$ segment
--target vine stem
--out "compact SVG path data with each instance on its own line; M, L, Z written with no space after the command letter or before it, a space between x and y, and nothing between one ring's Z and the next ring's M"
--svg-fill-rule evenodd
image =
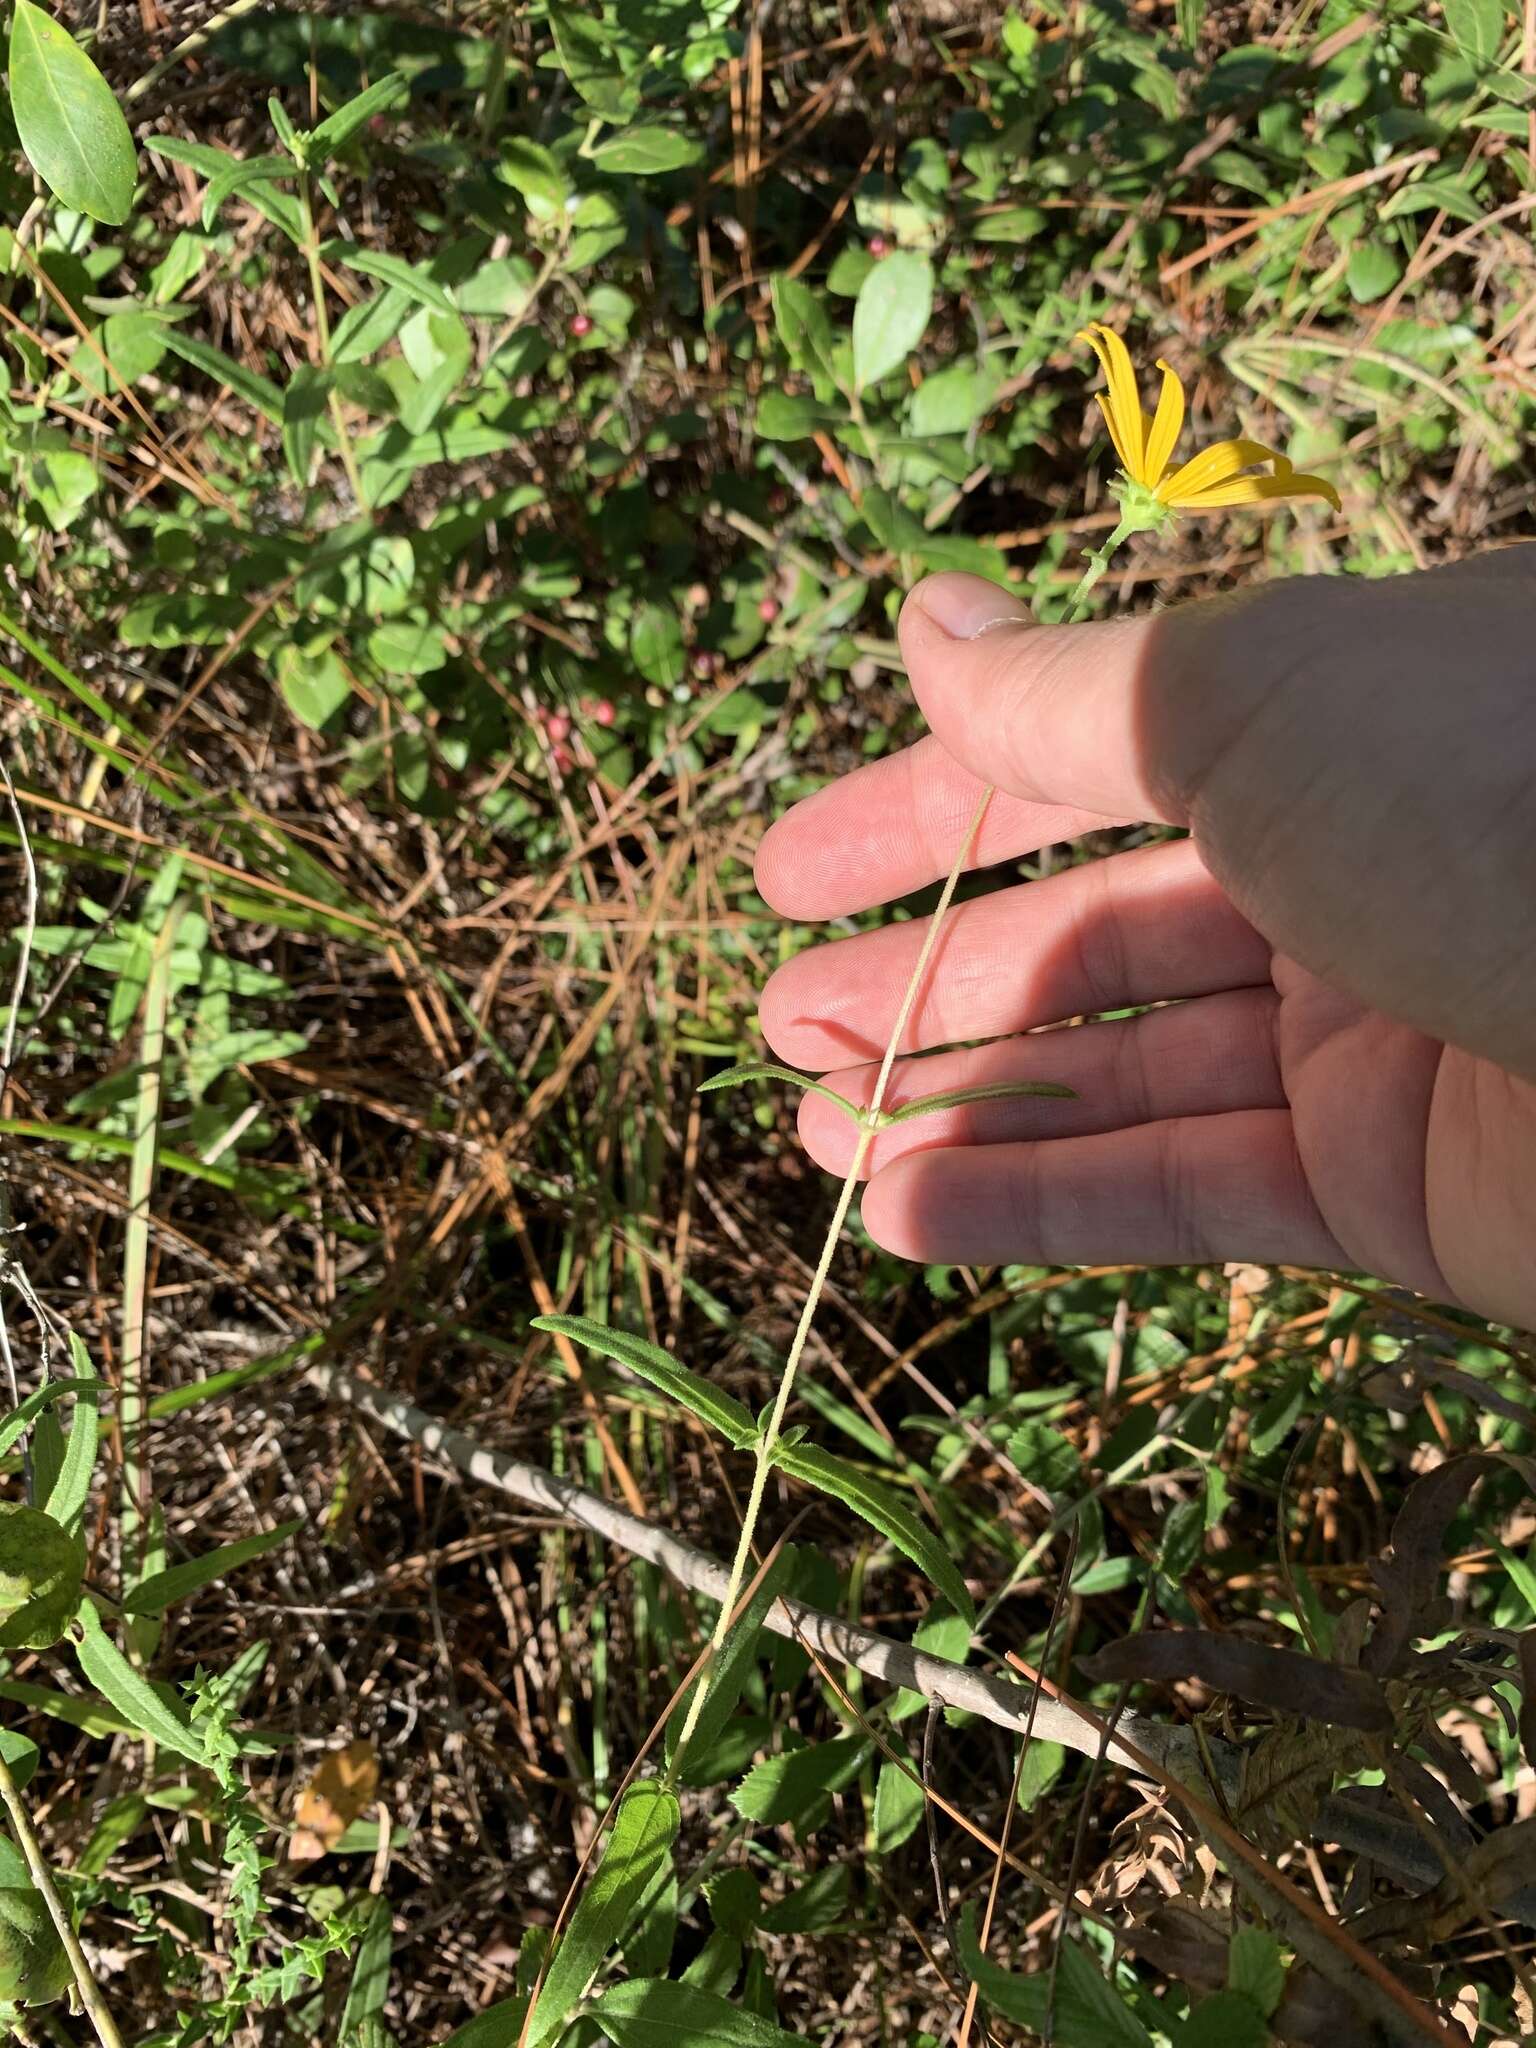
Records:
M108 2010L41 1851L22 1797L4 1756L0 1754L0 1794L33 1883L44 1900L69 1961L82 2004L103 2048L123 2048L123 2040Z
M853 1159L841 1189L787 1355L768 1423L756 1442L753 1475L740 1536L715 1628L693 1692L667 1775L668 1785L676 1782L690 1740L696 1728L746 1578L767 1483L801 1361L836 1249L877 1130L890 1077L961 876L966 871L996 789L985 786L957 851L907 983L884 1053L869 1104L863 1111ZM1123 521L1094 555L1068 604L1064 623L1075 623L1114 551L1135 528Z

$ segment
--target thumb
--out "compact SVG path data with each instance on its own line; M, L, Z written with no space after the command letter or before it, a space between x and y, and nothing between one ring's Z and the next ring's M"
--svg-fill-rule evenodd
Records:
M1167 628L1159 617L1070 626L1036 627L1024 603L1004 588L976 575L946 572L923 581L907 597L897 629L904 659L922 714L945 748L976 777L1021 798L1082 808L1113 819L1187 823L1186 806L1151 760L1147 704L1154 667L1159 674L1160 722L1166 720L1166 653L1152 659Z

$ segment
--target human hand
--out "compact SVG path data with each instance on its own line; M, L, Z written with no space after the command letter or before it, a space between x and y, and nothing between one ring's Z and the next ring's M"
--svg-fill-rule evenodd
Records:
M802 921L843 916L900 896L946 874L985 784L997 784L973 864L1003 863L1116 822L1186 826L1189 839L1117 853L952 910L900 1051L886 1103L1004 1078L1067 1082L1079 1099L1009 1098L936 1113L880 1133L868 1156L863 1219L877 1243L920 1261L1190 1263L1237 1259L1369 1271L1501 1320L1536 1325L1536 545L1386 582L1309 578L1125 621L1040 629L1005 590L966 575L934 576L911 593L900 620L901 648L931 735L800 802L762 840L757 884L775 910ZM917 919L806 952L778 970L763 993L762 1026L775 1054L865 1102L925 928ZM845 1174L856 1136L848 1118L807 1093L800 1134L819 1165ZM1041 1032L1067 1019L1154 1004L1135 1018Z

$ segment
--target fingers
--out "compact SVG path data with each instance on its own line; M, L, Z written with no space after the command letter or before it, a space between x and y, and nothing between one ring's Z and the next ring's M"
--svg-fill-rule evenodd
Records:
M1083 1263L1187 1264L1234 1260L1339 1268L1351 1263L1316 1211L1299 1161L1288 1112L1272 1108L1154 1122L1095 1135L906 1154L874 1178L863 1195L862 1221L875 1241L897 1256L929 1263L1073 1265Z
M757 888L780 915L806 921L849 915L903 895L947 875L985 786L930 735L902 752L872 762L799 802L768 829L755 859ZM1078 808L1036 803L999 794L988 809L970 864L979 868L1028 855L1113 821Z
M1128 852L964 905L947 920L903 1039L902 1051L1013 1034L1074 1016L1266 983L1270 951L1208 876L1192 843L1186 841ZM760 1009L761 1027L778 1057L801 1068L841 1068L882 1055L927 926L914 920L803 953L778 970L765 988Z
M1145 1013L1141 1017L1012 1039L981 1048L899 1063L884 1100L888 1108L958 1088L1002 1082L1056 1082L1076 1090L1077 1100L1028 1097L1006 1098L933 1112L885 1129L872 1143L866 1169L871 1178L907 1154L1033 1140L1054 1141L1184 1117L1286 1106L1274 1040L1278 999L1271 988L1226 993ZM849 1170L859 1133L851 1118L821 1096L806 1093L799 1111L800 1138L818 1166L840 1175ZM869 1102L878 1068L872 1064L825 1077L827 1085L857 1107Z
M1036 627L1018 598L981 578L951 572L929 578L908 595L898 632L914 693L931 729L950 754L977 779L1031 802L1075 807L1110 817L1184 823L1183 805L1149 762L1144 702L1154 649L1166 670L1163 642L1178 614L1066 627Z

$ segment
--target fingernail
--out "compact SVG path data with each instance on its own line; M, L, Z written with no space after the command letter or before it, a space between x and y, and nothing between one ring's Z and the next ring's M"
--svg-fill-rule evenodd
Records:
M950 638L970 640L994 630L1032 624L1030 611L1015 595L985 578L966 573L950 572L929 577L914 593L915 602Z

